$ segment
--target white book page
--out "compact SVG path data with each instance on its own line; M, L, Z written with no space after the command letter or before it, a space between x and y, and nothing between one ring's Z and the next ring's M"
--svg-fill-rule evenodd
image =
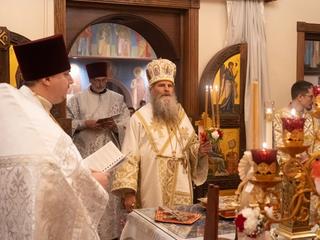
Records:
M109 171L113 169L117 166L125 159L126 155L122 154L121 152L115 145L112 141L110 141L98 150L83 160L83 163L90 169L96 171L100 171L105 172Z

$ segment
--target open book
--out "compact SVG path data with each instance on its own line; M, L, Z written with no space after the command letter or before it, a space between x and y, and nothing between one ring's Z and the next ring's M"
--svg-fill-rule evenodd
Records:
M122 154L112 141L110 141L98 150L84 159L84 164L90 169L96 171L101 171L105 172L109 171L113 169L117 166L125 159L126 155Z

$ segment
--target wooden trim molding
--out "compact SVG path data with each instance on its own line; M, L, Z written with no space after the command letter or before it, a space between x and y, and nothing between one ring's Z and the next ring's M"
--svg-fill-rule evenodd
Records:
M143 6L161 8L176 8L181 9L200 8L200 0L71 0L67 2L69 3L67 4L77 3L94 3L109 4L122 5L139 6Z
M306 71L304 64L305 50L305 41L307 40L311 40L320 41L320 24L301 22L297 22L297 57L296 76L296 80L299 81L304 79ZM310 75L314 74L319 75L319 69L317 69L315 73L308 71L309 76Z
M177 64L176 90L178 98L189 116L195 119L198 115L198 99L197 95L198 81L198 28L200 0L68 0L66 3L66 38L67 48L70 48L80 32L88 26L92 24L103 22L111 22L125 25L140 33L152 46L159 57L170 59ZM66 0L54 0L60 2Z
M17 33L13 32L9 30L5 27L0 27L0 78L0 82L9 83L10 83L9 66L10 68L9 49L10 45L14 45L19 44L30 41L29 39ZM22 79L19 72L16 74L17 86L18 87L20 87Z
M303 22L297 22L297 32L302 32L315 33L319 33L320 31L320 24L309 23Z
M60 33L66 36L66 0L54 0L54 30L55 34Z

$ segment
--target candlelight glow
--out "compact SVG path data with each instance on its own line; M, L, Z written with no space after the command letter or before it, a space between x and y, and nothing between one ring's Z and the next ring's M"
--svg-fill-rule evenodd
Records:
M291 112L291 116L294 117L296 117L297 116L296 111L293 107L290 112Z
M272 114L273 110L272 112L272 108L266 108L266 114Z
M264 149L266 149L268 146L266 142L263 142L262 147Z

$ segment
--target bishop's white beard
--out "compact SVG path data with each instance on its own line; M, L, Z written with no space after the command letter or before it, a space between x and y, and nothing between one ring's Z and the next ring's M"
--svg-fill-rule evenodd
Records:
M151 96L151 102L153 109L153 115L155 119L161 122L163 122L173 126L177 124L178 123L179 115L178 117L179 110L179 106L175 95L169 96L163 96L160 95L156 96Z

